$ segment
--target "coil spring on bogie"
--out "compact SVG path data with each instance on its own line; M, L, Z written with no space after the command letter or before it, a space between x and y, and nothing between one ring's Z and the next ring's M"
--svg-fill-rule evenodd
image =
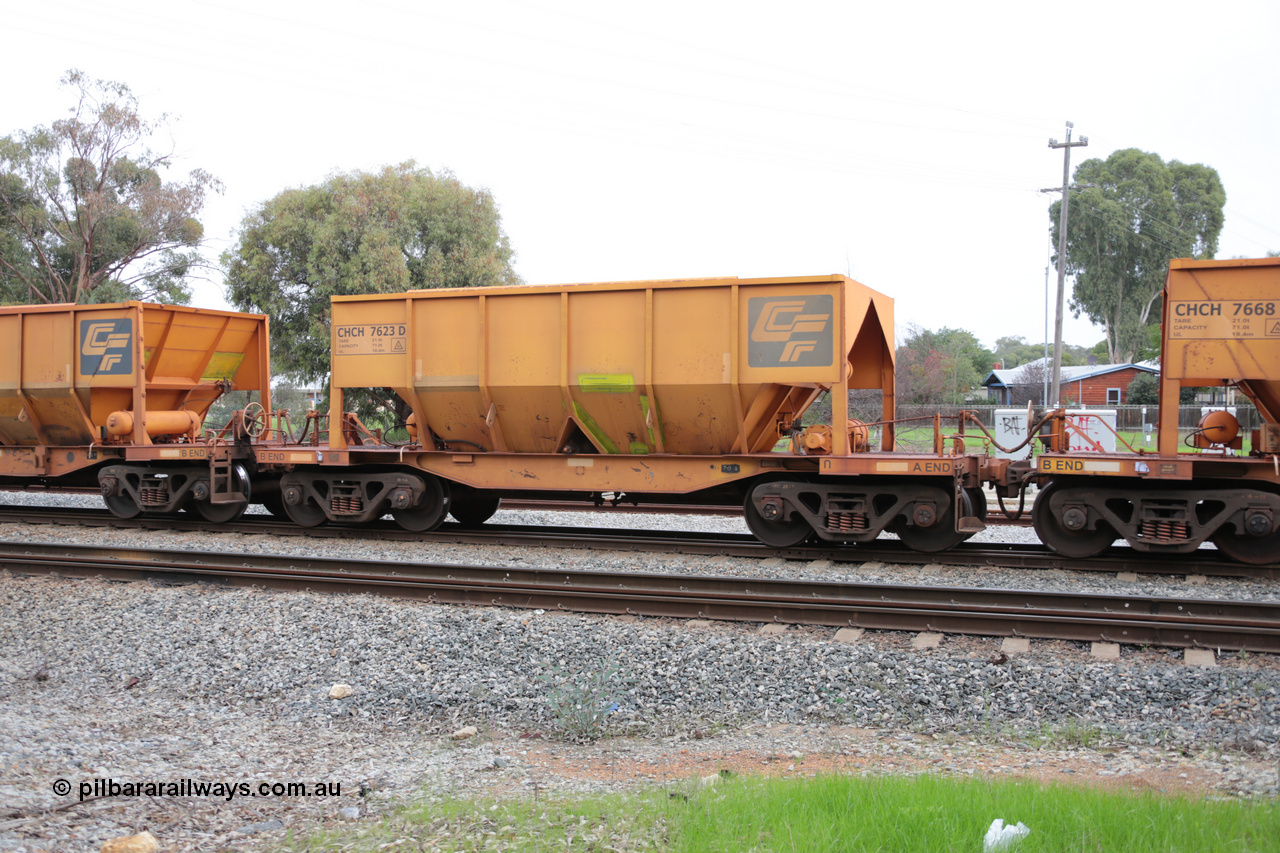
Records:
M826 529L830 531L843 532L861 532L867 530L869 526L866 514L851 512L833 512L828 514L826 521Z
M349 496L335 495L331 497L330 504L331 512L335 515L358 514L363 511L363 499L357 496Z
M167 503L169 498L167 488L163 487L142 487L138 489L141 506L158 506Z
M1139 534L1141 538L1159 541L1187 540L1191 538L1189 525L1183 522L1168 520L1146 520L1141 523Z

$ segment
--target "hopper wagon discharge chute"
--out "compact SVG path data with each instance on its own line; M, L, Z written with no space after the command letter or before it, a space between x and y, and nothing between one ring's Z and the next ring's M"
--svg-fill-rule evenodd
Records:
M269 360L266 316L134 302L117 304L0 307L0 485L6 488L100 488L108 507L119 517L132 517L144 511L166 513L190 507L210 521L225 521L243 512L247 502L253 451L248 442L262 424L239 411L235 435L210 438L202 426L212 404L227 390L257 391L262 402L253 404L259 417L269 405Z
M976 531L983 460L976 456L894 453L893 300L842 275L804 278L712 279L413 291L405 294L333 297L331 403L327 445L276 465L261 451L259 465L279 472L284 511L300 525L367 521L389 511L408 530L432 530L450 514L466 525L489 519L503 497L743 506L751 531L767 544L786 548L812 536L835 542L867 541L890 528L915 548L941 551ZM391 387L409 408L410 444L393 447L342 409L343 389ZM883 419L877 424L842 423L851 389L879 389L883 396ZM830 395L837 423L800 428L800 416L825 393ZM879 452L869 446L873 428L881 433Z

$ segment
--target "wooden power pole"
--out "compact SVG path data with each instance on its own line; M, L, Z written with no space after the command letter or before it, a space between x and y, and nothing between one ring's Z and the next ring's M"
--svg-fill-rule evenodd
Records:
M1066 124L1066 141L1061 143L1054 139L1050 139L1049 147L1055 149L1060 148L1064 150L1064 163L1061 206L1060 211L1058 256L1057 263L1057 294L1055 328L1054 351L1051 387L1055 406L1061 406L1061 370L1063 313L1065 286L1066 253L1070 172L1070 148L1087 146L1088 138L1083 136L1076 142L1071 141L1073 123L1069 121Z

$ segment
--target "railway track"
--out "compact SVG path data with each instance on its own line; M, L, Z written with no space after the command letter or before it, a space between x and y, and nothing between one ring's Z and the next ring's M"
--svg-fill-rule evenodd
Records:
M149 580L174 584L194 582L350 593L374 593L446 603L654 617L687 618L1039 638L1280 653L1280 602L1251 602L875 584L860 584L635 573L621 573L419 563L397 564L394 572L373 561L211 552L185 552L0 542L0 566L15 575L50 574L62 577Z
M677 504L598 504L580 501L518 500L503 499L502 509L515 510L567 512L582 511L615 512L645 514L671 514L725 517L742 517L743 511L741 506L720 506ZM1017 502L1013 501L1008 504L1012 517L999 510L989 510L984 521L987 525L1031 527L1032 523L1029 504L1021 514L1016 512Z
M1 506L0 523L66 524L162 530L231 532L254 535L301 536L320 538L447 542L451 543L676 553L849 562L880 562L909 565L946 564L1031 569L1055 569L1171 575L1194 575L1280 579L1280 563L1267 566L1246 565L1219 558L1216 551L1207 548L1192 554L1151 557L1121 545L1095 558L1066 560L1040 545L966 543L942 554L914 552L895 540L886 539L861 547L833 547L821 544L778 549L765 546L747 534L490 524L471 530L449 522L431 533L409 533L388 520L357 526L328 525L306 529L264 514L246 515L236 522L215 524L185 513L172 516L143 516L123 521L105 510L53 507Z

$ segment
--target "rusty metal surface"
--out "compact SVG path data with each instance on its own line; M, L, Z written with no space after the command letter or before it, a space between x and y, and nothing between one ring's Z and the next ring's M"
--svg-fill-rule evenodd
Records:
M903 630L1242 650L1280 654L1280 603L1087 595L1020 591L664 575L401 563L390 573L379 562L211 552L181 552L0 542L0 566L13 573L36 572L79 577L141 578L174 583L195 581L343 592L374 592L441 603L568 610L583 612Z

